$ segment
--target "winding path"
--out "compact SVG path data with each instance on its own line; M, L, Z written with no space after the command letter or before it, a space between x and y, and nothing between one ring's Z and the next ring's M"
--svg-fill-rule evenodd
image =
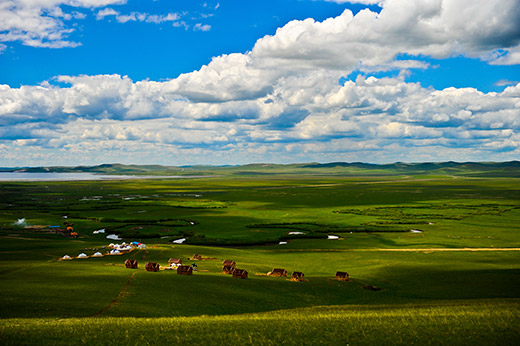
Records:
M125 284L121 290L117 295L111 302L111 303L97 312L88 316L89 317L94 317L98 316L102 314L114 306L115 304L119 299L125 292L129 285L131 281L137 272L138 271L134 271Z
M131 281L137 272L137 270L132 273L132 274L128 279L124 286L123 287L117 295L110 303L110 304L95 313L92 314L87 317L95 317L100 315L112 308L126 291ZM143 260L144 261L149 250L145 250L143 253L141 260Z

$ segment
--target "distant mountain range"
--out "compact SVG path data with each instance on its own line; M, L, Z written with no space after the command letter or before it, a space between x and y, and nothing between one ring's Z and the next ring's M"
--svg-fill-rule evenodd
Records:
M60 166L0 168L0 172L27 172L42 173L46 172L63 173L92 173L114 175L244 175L298 174L303 175L395 175L407 174L424 175L447 174L473 176L497 176L520 177L520 161L498 162L449 162L403 163L399 162L390 164L373 164L357 162L352 163L342 162L320 163L286 164L251 164L236 166L212 166L204 165L182 166L140 165L106 164L94 166L82 166L70 167Z

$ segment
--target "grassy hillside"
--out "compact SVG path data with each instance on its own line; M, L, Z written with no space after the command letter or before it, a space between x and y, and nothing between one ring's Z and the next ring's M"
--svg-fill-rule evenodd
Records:
M330 345L405 345L416 344L487 345L512 345L517 343L520 337L518 326L520 311L518 302L502 301L469 305L461 303L451 305L391 306L343 306L321 307L278 311L274 313L266 313L209 317L151 318L90 318L59 320L39 319L18 319L8 320L0 326L0 341L4 345L28 345L37 339L41 344L70 345L73 339L82 344L99 345L108 343L115 344L236 345L278 345L282 344L303 345L325 344Z
M43 344L79 343L136 343L144 338L147 343L214 344L317 344L408 344L412 343L487 344L513 344L519 341L518 324L520 269L520 185L518 179L440 175L400 175L336 176L282 173L262 176L245 174L184 180L162 179L136 181L45 182L1 183L0 194L0 343L5 344L30 344L39 339ZM149 247L119 256L58 261L61 256L107 252L107 233L119 234L126 241L142 241ZM180 276L171 271L147 272L143 267L148 260L166 266L170 257L181 258L187 264L197 263L199 269L193 276ZM304 272L306 282L296 282L264 276L275 267ZM242 280L220 273L223 259L235 259L239 268L248 270L249 278ZM64 226L71 223L80 238L67 238L48 226ZM334 281L335 271L348 271L351 282ZM124 268L126 258L138 259L140 266L136 271ZM209 260L190 260L196 252ZM171 243L180 237L187 239L183 245ZM105 228L105 234L92 233Z
M175 166L106 164L95 166L88 166L66 167L62 166L34 167L0 168L0 172L36 172L41 173L50 172L73 173L93 173L119 175L123 174L140 175L223 175L250 176L291 175L298 174L303 175L348 176L358 175L362 176L373 175L405 175L409 174L418 175L456 175L502 177L519 177L520 161L513 161L509 162L468 162L408 163L378 164L336 162L322 164L318 163L298 164L250 164L238 166L206 166L202 165L174 167Z

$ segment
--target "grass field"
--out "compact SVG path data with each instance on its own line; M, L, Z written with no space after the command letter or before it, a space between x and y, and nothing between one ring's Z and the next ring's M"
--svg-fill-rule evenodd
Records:
M242 174L178 180L1 183L0 196L0 344L88 344L116 343L239 344L515 344L519 342L520 276L520 180L513 174L493 178L457 175L339 175L335 166L332 174L296 175L286 172L266 175ZM104 236L114 233L126 240L146 242L148 248L117 256L59 261L60 256L105 252L110 241ZM143 264L149 261L166 266L169 257L177 257L189 264L194 253L217 260L196 261L199 270L192 276L181 276L172 271L146 272ZM250 274L244 281L221 273L223 259L232 259ZM305 272L305 282L262 276L274 268ZM47 226L67 223L72 223L80 238L65 238ZM348 271L351 282L334 281L335 271ZM126 258L138 259L140 266L136 271L124 268ZM171 240L186 237L185 244L171 244ZM106 234L91 233L104 227ZM340 239L326 239L332 234Z
M35 339L43 344L70 345L72 339L82 344L101 345L109 343L122 344L224 345L228 344L249 345L279 345L283 344L310 345L328 344L333 345L387 345L391 344L514 345L520 336L518 326L520 311L517 304L502 300L468 305L464 303L449 305L402 305L394 306L380 305L367 307L358 305L321 307L287 310L265 313L238 315L165 318L136 318L132 317L118 318L77 318L60 320L40 319L8 319L0 328L0 341L4 345L31 345Z

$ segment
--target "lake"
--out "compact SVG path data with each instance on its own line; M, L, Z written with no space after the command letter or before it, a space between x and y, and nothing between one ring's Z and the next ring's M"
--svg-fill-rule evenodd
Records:
M0 172L0 181L70 181L93 180L118 180L141 179L162 179L197 178L203 176L155 176L133 175L110 175L87 173L40 173L18 172Z

